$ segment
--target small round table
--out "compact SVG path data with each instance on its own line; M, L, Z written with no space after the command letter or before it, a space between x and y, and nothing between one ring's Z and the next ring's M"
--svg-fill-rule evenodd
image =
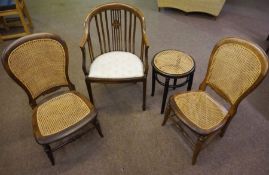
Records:
M151 96L154 96L155 90L155 81L157 80L158 83L164 86L163 98L162 101L161 114L163 114L165 107L168 90L170 88L176 89L176 88L184 86L186 84L188 84L187 89L187 91L191 90L195 68L195 62L192 57L182 52L175 50L165 50L160 52L155 55L152 61L152 91ZM165 82L160 81L158 77L159 74L165 78ZM183 82L177 83L178 78L179 79L185 79ZM170 79L173 79L174 81L172 85L169 84Z

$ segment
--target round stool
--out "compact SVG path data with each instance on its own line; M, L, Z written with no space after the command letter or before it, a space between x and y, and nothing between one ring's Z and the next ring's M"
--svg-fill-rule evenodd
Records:
M161 114L163 114L165 107L168 90L170 88L176 89L176 88L184 86L186 84L188 84L187 89L187 91L191 90L193 79L195 68L195 63L191 56L188 55L182 52L175 50L165 50L160 52L155 55L152 61L152 91L151 96L154 96L155 90L155 79L160 84L164 86L163 99L162 101ZM165 82L160 81L158 77L159 74L165 78ZM178 78L179 79L185 79L183 82L177 83ZM173 79L174 81L172 85L169 84L170 79Z

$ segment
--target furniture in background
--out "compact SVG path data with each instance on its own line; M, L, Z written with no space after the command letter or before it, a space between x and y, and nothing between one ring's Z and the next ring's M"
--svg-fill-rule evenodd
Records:
M214 16L218 16L220 13L225 3L225 0L159 0L157 1L159 10L160 12L160 8L164 8L166 7L179 9L185 12L200 12L209 14Z
M148 49L149 47L145 31L145 26L144 17L141 11L138 9L129 5L118 3L111 3L102 5L95 8L89 13L85 21L84 26L85 28L83 36L81 40L80 45L83 57L83 70L87 87L91 102L93 102L91 83L118 83L139 82L143 82L143 103L142 107L144 111L146 107L146 87L148 68ZM85 47L86 42L88 44L89 52L90 67L86 64L87 62Z
M97 117L97 113L95 108L86 97L75 91L75 86L70 82L68 74L68 51L66 43L59 37L55 35L47 33L40 33L26 36L17 40L7 47L2 56L2 63L9 76L24 89L28 96L30 105L33 110L32 123L34 136L38 144L42 145L53 166L54 162L53 152L68 143L75 140L76 138L85 133L84 128L90 123L92 123L98 131L100 136L103 137L103 136ZM56 91L65 87L69 89L66 91ZM58 146L51 148L50 144L55 144ZM57 141L64 141L65 138L65 142L60 143Z
M32 23L31 18L28 11L24 0L14 0L16 1L10 0L1 0L0 5L0 21L7 31L8 29L9 31L9 25L10 25L6 18L7 16L11 17L18 16L21 23L23 27L24 32L19 31L18 33L7 34L3 35L0 34L0 39L4 40L17 38L30 34L30 28L32 27ZM27 21L28 19L28 23Z
M181 87L185 85L186 84L188 84L187 89L188 91L191 90L193 79L195 68L195 63L193 59L188 55L182 52L175 50L165 50L160 52L155 55L152 61L152 91L151 96L154 96L155 90L155 81L157 80L158 83L164 86L163 98L162 101L161 114L163 114L165 107L168 90L170 88L176 89L177 87ZM165 78L165 83L161 82L158 77L158 75L159 75ZM173 79L173 85L169 85L170 79ZM179 83L176 81L179 79L183 79L184 81Z
M242 100L260 84L266 75L268 68L268 58L264 51L256 45L250 42L241 39L233 38L225 38L217 43L213 50L209 60L209 64L206 76L199 88L199 91L180 93L171 96L166 109L163 125L165 124L169 117L173 119L178 119L177 124L184 132L184 136L189 136L186 130L187 128L197 136L197 142L191 141L193 148L192 164L195 164L198 155L205 142L213 135L218 134L222 137L229 124L236 113L238 106ZM227 109L210 95L206 91L207 86L213 90L229 104Z

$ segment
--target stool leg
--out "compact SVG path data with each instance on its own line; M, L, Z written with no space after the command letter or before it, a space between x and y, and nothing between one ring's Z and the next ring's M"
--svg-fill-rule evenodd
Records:
M156 74L154 68L152 68L152 91L151 96L154 96L155 90L155 84Z
M161 110L161 114L163 114L166 102L166 100L168 92L169 82L170 78L166 78L165 81L164 91L163 95L162 104Z
M188 82L187 91L190 91L192 89L192 85L193 81L194 72L190 74L188 78Z
M173 90L175 90L177 88L175 87L177 83L177 78L174 78L174 82L173 86L174 84Z

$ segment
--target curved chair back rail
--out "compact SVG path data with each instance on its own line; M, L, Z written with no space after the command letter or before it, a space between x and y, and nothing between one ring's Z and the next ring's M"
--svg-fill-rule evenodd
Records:
M207 72L206 76L200 87L201 90L204 90L206 86L209 86L228 102L232 105L237 106L241 101L245 97L259 85L262 81L267 73L268 69L268 65L267 56L264 51L260 47L255 44L245 40L231 37L232 38L226 38L218 42L214 48L211 55Z
M84 33L79 46L83 49L87 42L89 50L89 55L92 62L97 56L105 53L113 51L120 51L129 52L135 54L141 58L145 65L145 69L147 70L147 52L148 45L147 40L145 33L145 27L144 16L140 10L136 8L126 4L116 3L111 3L107 4L101 5L92 10L87 16L84 25ZM83 69L86 70L86 64Z
M27 93L29 98L29 102L32 107L36 107L36 99L41 96L61 87L69 87L70 90L74 90L74 85L70 81L68 75L68 50L66 44L62 39L55 35L47 33L40 33L38 34L34 34L28 37L21 38L17 40L7 47L4 51L2 57L2 62L6 70L13 80L15 80Z

